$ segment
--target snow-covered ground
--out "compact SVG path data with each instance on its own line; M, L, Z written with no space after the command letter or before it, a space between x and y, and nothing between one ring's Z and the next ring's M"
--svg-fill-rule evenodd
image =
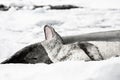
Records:
M71 62L62 62L49 65L45 64L16 64L12 64L0 65L0 80L119 80L120 78L120 58L110 58L112 59L101 61L97 61L87 62L81 61Z
M43 27L45 24L49 24L53 25L53 26L60 35L65 36L70 35L74 35L86 33L102 31L115 30L119 30L120 28L120 4L119 6L120 1L118 0L0 0L0 4L3 4L8 7L13 6L7 11L0 11L0 62L4 60L12 55L17 51L25 46L29 44L35 43L44 40ZM70 80L74 79L77 80L119 80L120 76L119 68L120 66L120 59L118 58L112 58L112 59L96 62L66 62L49 65L43 64L30 64L26 65L22 64L18 64L0 65L0 80L25 80L23 79L37 80L41 79L46 80L50 79L51 80L57 79L66 80L66 79ZM64 10L51 10L48 5L69 5L75 5L83 8L68 9ZM45 6L43 8L39 8L33 9L34 6L42 6L40 5Z

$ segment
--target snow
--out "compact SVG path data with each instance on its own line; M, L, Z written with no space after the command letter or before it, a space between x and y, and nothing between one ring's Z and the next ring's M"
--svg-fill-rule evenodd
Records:
M12 64L0 65L0 80L31 80L41 80L39 79L46 80L77 80L119 80L120 76L120 58L112 58L107 60L101 61L90 61L92 62L76 61L70 62L70 61L55 63L50 65L44 64L29 64L23 65L25 64Z
M88 33L101 31L118 30L120 29L120 4L119 6L120 1L118 0L68 0L17 0L0 0L0 4L3 4L7 6L13 6L7 11L0 11L0 62L1 62L8 58L15 53L15 52L28 45L34 43L44 40L43 27L43 26L47 24L51 24L60 35L65 36L70 35L74 35ZM0 80L23 80L27 79L32 80L40 80L38 79L47 80L56 80L54 79L61 80L113 80L119 80L120 76L120 69L119 71L120 63L120 59L119 57L117 58L112 58L107 60L101 61L96 61L86 62L82 61L74 62L62 62L49 65L40 63L38 64L10 64L0 65ZM79 6L84 8L79 8L67 10L50 10L48 5L64 5L62 4L66 5L69 4ZM45 5L45 7L41 8L37 8L33 10L34 5ZM21 6L23 6L23 8L18 10L17 8Z

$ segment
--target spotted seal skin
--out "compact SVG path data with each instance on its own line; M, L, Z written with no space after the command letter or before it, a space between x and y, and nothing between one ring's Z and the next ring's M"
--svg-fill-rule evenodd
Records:
M46 40L40 43L44 46L44 47L46 51L47 52L49 57L53 62L57 62L69 60L87 60L85 61L94 60L103 60L102 56L101 56L99 51L97 47L94 45L90 43L77 42L68 44L64 44L62 39L60 35L53 29L55 28L50 27L52 26L46 25L44 28L45 36Z
M101 53L98 48L98 47L92 44L93 43L82 42L80 43L79 44L80 48L83 49L90 58L92 60L103 60L104 59L102 55L101 54ZM98 57L98 55L99 55L99 56Z
M30 45L26 47L25 47L17 52L12 56L8 59L2 62L1 64L16 63L29 63L33 64L38 63L42 63L51 64L52 62L48 56L44 48L41 44L42 43L37 43Z

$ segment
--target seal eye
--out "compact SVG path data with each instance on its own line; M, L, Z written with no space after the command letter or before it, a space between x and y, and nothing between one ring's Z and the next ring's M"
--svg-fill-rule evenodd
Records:
M37 58L32 58L33 60L37 60Z
M115 57L119 57L120 55L116 55Z

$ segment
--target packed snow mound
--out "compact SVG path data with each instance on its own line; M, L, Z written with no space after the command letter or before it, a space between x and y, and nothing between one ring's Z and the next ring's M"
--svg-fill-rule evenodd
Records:
M48 65L46 64L14 64L4 64L0 65L0 80L32 80L64 80L119 80L120 78L120 57L116 58L112 58L107 60L101 61L91 61L87 62L81 61L69 61L56 63Z

